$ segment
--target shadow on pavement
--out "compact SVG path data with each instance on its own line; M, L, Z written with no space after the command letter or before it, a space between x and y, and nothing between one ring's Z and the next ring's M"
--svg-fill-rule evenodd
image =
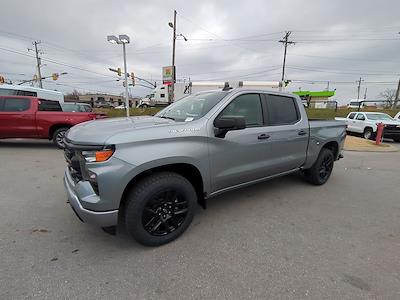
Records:
M15 139L7 139L3 140L0 140L0 149L3 148L28 148L39 149L37 148L44 149L51 149L58 150L58 149L51 141L45 140Z

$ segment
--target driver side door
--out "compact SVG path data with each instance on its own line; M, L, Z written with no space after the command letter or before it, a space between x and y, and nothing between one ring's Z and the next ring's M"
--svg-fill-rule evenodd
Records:
M269 137L266 133L266 127L263 114L263 105L259 93L247 93L238 96L228 103L216 118L233 116L245 118L247 128L239 130L228 131L223 138L215 136L214 132L210 132L209 143L210 164L212 183L212 192L220 191L227 188L261 178L267 176L265 164L266 154L266 143Z

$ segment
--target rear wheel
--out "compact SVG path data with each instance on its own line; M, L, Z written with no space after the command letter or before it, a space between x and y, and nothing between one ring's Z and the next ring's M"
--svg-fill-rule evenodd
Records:
M58 129L54 131L52 139L54 144L59 148L62 149L64 148L64 138L66 131L68 131L69 128L65 127L61 127L63 128L58 128Z
M364 138L369 140L372 139L373 135L373 131L372 128L367 127L367 128L364 129L363 136Z
M334 155L331 150L326 148L322 148L316 162L314 164L310 169L306 169L304 173L307 181L315 185L321 185L327 182L330 176L333 169L334 161Z
M178 174L170 172L163 172L151 175L143 179L134 187L129 196L125 211L125 223L127 231L137 242L147 246L158 246L172 241L182 234L188 227L193 219L197 196L193 187L187 179Z

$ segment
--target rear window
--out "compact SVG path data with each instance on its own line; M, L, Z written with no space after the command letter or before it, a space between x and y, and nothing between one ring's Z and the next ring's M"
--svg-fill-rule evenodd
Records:
M20 112L28 110L30 107L30 101L29 99L9 98L2 98L4 99L0 99L0 111L9 112Z
M60 104L58 101L47 100L43 99L39 99L39 111L62 111L61 105Z
M266 95L267 108L268 118L267 123L272 126L294 124L299 120L299 114L296 103L294 98L284 96L274 95Z

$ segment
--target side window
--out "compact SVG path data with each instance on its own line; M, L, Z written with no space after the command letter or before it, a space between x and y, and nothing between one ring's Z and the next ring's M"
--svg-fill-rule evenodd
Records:
M354 118L356 114L357 113L350 113L348 117L350 119L354 119Z
M0 99L0 111L3 111L5 99Z
M259 94L245 94L239 96L232 101L223 111L220 115L220 117L237 116L245 118L247 128L248 127L263 126L263 121L262 108Z
M30 101L29 99L13 98L4 98L3 101L4 102L3 105L2 111L11 112L20 112L28 110L30 107ZM1 108L1 103L0 106Z
M18 90L17 93L18 96L31 96L36 97L37 95L37 93L35 92L28 91Z
M62 109L60 103L57 101L46 100L44 99L39 99L39 111L62 111Z
M362 114L358 114L356 118L358 120L365 120L365 116Z
M268 116L268 125L272 126L293 124L297 122L300 118L296 102L294 98L290 97L275 95L266 95L267 108Z

